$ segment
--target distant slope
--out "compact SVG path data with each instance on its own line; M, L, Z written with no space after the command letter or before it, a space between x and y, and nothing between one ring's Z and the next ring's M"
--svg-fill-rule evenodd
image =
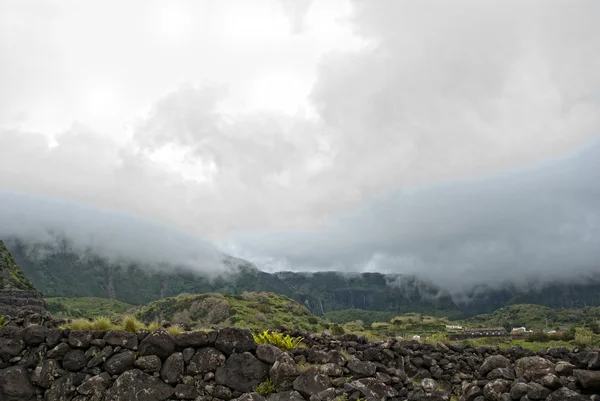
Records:
M580 325L591 325L600 320L600 307L591 307L576 309L572 308L554 309L545 306L529 304L520 304L506 307L497 310L491 314L477 315L463 321L464 324L471 327L500 327L511 328L524 326L528 329L555 329L561 326Z
M293 329L317 331L321 320L312 315L308 309L290 298L272 293L259 292L240 295L206 294L198 295L181 295L153 302L141 309L135 316L147 323L164 320L174 323L184 323L189 325L193 328L206 328L214 326L230 326L248 328L257 330L276 329L281 326Z
M293 297L294 291L275 276L261 271L249 262L239 259L224 256L224 263L230 270L222 277L209 279L179 268L168 266L162 271L151 270L135 264L124 266L115 265L92 253L80 254L74 251L66 241L59 241L57 246L36 244L32 245L13 238L9 243L15 259L45 297L89 297L114 298L132 304L140 305L155 300L184 293L204 293L213 292L235 294L240 294L245 291L270 291ZM223 270L223 266L215 266L215 271Z
M448 292L413 276L387 275L376 273L368 273L348 275L342 275L331 272L323 272L307 274L288 272L283 272L274 274L305 299L307 304L315 314L320 315L333 310L356 309L394 312L396 313L415 312L455 317L462 314L460 310Z
M91 297L73 298L64 298L58 297L56 298L45 298L47 310L55 317L72 318L94 318L103 316L111 318L119 316L134 309L134 305L113 299Z
M538 284L516 286L508 283L498 288L482 284L458 294L453 293L413 276L370 273L347 275L331 272L309 273L282 272L271 274L259 270L251 262L222 255L227 272L221 277L210 279L173 266L166 266L159 272L138 264L123 266L113 264L91 252L79 253L74 251L68 242L59 238L52 246L29 243L13 238L5 242L16 261L36 287L45 297L96 297L117 299L130 304L141 305L156 300L184 293L198 294L203 293L240 294L247 291L272 292L286 296L303 304L315 315L321 316L329 312L353 309L388 312L397 314L413 312L436 316L445 316L454 320L485 313L516 303L536 304L559 308L575 308L600 305L600 273L578 283L551 283L541 288ZM20 285L28 286L27 282L19 279ZM216 271L222 271L224 266L215 266Z

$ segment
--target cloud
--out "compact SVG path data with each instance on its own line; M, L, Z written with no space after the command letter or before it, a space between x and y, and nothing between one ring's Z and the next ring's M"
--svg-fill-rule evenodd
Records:
M21 43L0 60L10 90L0 97L0 154L0 186L5 190L66 199L92 207L125 212L181 229L220 244L233 243L241 253L273 259L290 268L373 269L464 273L484 269L490 274L514 272L515 260L530 259L531 271L556 264L561 245L569 234L589 235L589 241L580 243L578 265L583 270L595 253L586 246L595 241L595 209L584 202L588 193L578 186L570 196L550 190L580 183L577 174L528 175L530 181L484 179L479 184L443 186L443 182L521 168L559 156L592 140L600 128L600 34L597 20L600 4L588 0L566 8L561 2L505 2L493 5L476 1L407 3L392 1L376 3L355 0L351 17L340 23L351 30L358 45L331 46L337 36L325 30L317 43L312 36L316 3L287 11L298 28L291 38L275 38L267 28L244 42L244 32L194 31L175 46L155 38L146 13L139 14L141 23L130 31L131 8L122 11L106 43L83 28L96 20L80 8L52 7L43 10L49 20L66 22L46 37L43 17L38 32L18 23L31 9L5 21L11 24L11 43ZM258 77L278 71L314 84L309 101L312 110L297 113L232 107ZM79 86L110 81L124 106L92 118L79 110ZM34 129L19 121L43 120L38 111L62 116L59 122L76 121L64 129ZM78 27L94 46L87 46L63 27ZM21 63L37 72L30 86L19 70ZM104 74L103 58L121 66ZM402 189L435 184L431 189L405 193ZM226 21L232 11L221 7L215 15ZM594 187L591 169L580 179ZM520 202L501 191L520 191ZM70 39L64 49L52 37ZM47 74L35 66L48 59ZM546 193L556 197L547 203L540 201ZM140 57L131 57L129 48L139 49ZM52 221L56 226L67 225L67 219ZM576 208L572 196L587 208ZM253 238L242 237L240 232L253 232ZM112 52L99 51L108 42ZM205 16L194 9L194 19ZM127 123L128 130L113 129Z
M82 255L88 250L116 263L128 263L135 262L143 267L151 269L179 267L189 269L209 276L221 273L225 267L222 255L212 244L197 236L159 223L118 212L94 208L73 202L43 197L0 191L0 238L8 239L17 238L30 245L39 244L47 244L56 249L65 239L74 251L79 251Z
M473 284L486 283L495 286L510 280L516 284L529 282L544 283L554 280L578 281L582 277L598 273L600 256L600 190L597 173L600 169L600 142L582 152L528 169L495 176L420 187L412 190L395 190L383 195L352 212L339 217L320 230L249 232L238 236L232 245L239 255L258 261L261 266L275 271L293 267L310 271L325 269L415 274L452 289L463 289Z

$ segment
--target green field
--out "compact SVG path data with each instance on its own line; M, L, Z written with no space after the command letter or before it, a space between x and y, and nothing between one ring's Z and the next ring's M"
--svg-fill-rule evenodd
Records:
M104 317L115 318L123 314L130 312L136 308L135 306L124 302L112 299L92 297L72 298L57 297L55 298L45 298L46 307L49 312L56 317L63 318L94 318L104 316Z

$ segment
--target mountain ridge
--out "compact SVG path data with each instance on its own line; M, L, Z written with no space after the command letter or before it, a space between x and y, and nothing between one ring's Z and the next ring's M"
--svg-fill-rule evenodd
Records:
M496 288L484 283L464 292L459 298L446 289L415 276L395 274L370 273L344 274L333 272L304 273L292 272L267 273L245 260L224 255L223 262L227 270L226 274L204 277L177 266L163 271L151 270L133 263L118 265L92 253L82 254L69 246L66 241L53 246L31 243L15 238L6 239L15 260L37 288L47 297L99 297L110 298L138 305L183 293L198 294L202 293L241 294L245 292L272 292L289 297L303 304L317 317L336 310L357 309L399 313L416 312L458 319L484 313L491 313L500 308L517 303L539 304L555 308L568 307L600 306L600 277L593 277L585 283L550 283L543 287L533 289L525 284L512 285Z

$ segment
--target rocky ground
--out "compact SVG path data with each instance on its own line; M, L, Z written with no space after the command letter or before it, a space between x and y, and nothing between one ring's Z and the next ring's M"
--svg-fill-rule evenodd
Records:
M229 328L213 332L185 332L173 337L164 331L131 333L120 331L74 331L57 328L56 323L40 318L17 318L0 330L0 401L44 400L48 401L213 400L317 401L322 400L460 400L469 401L552 400L600 400L600 359L597 351L552 348L536 354L520 348L500 349L485 347L474 349L459 345L433 345L391 340L386 342L370 343L363 338L348 334L342 337L310 336L305 340L307 347L284 352L271 345L257 345L249 331ZM276 392L263 396L255 392L257 386L269 378L277 388Z

